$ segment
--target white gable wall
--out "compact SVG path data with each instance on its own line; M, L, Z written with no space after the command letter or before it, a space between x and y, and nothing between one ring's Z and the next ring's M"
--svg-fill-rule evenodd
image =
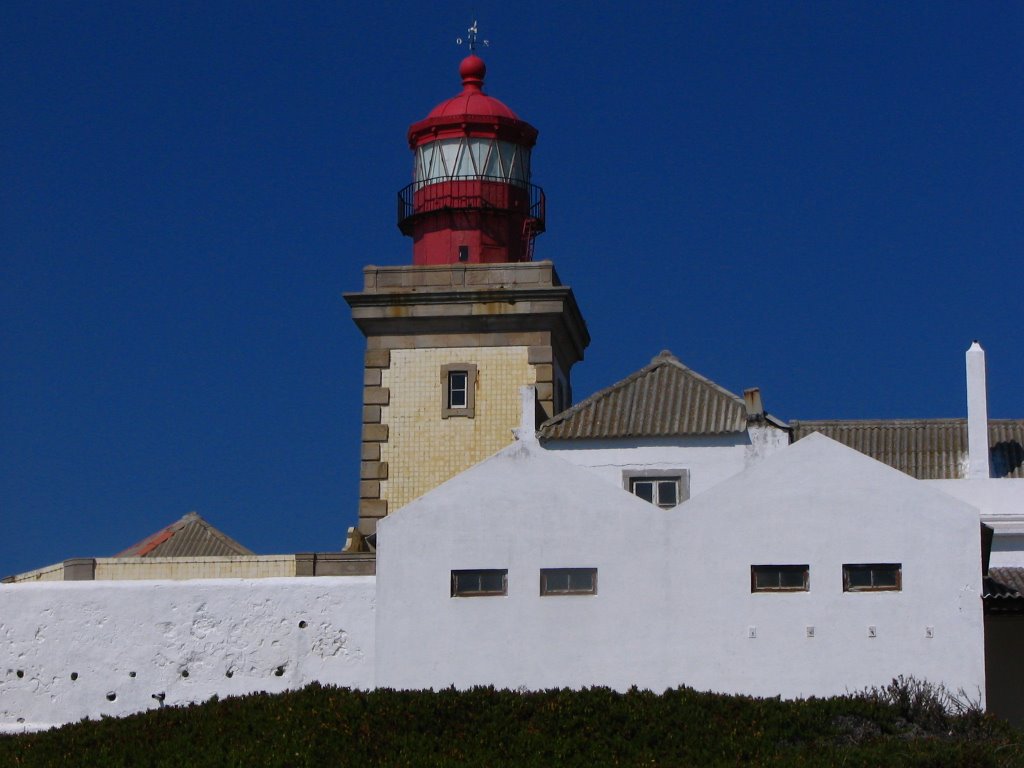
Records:
M377 685L406 688L487 685L509 688L602 685L624 690L631 686L665 687L667 594L651 587L666 582L669 557L666 513L621 490L606 487L601 481L537 447L516 443L382 520L378 530ZM539 570L551 567L598 567L597 596L539 596ZM508 568L508 596L495 597L450 597L451 569Z
M980 698L984 689L980 540L977 510L929 489L916 480L816 434L801 441L771 459L678 508L679 524L673 527L673 552L691 551L693 557L675 557L673 578L685 606L673 631L674 643L687 652L679 657L680 671L689 685L723 691L788 697L832 694L885 683L900 674L941 682ZM842 565L849 563L902 563L903 589L897 592L842 592ZM809 592L750 593L751 564L809 564Z

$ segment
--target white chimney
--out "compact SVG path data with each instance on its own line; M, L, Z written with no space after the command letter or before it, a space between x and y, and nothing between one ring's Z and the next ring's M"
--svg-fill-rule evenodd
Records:
M968 466L967 477L971 479L978 478L989 478L991 474L989 452L986 377L985 352L976 339L966 353L967 395Z
M538 444L536 428L537 415L536 392L534 386L521 386L520 390L521 402L521 419L519 427L513 430L515 439L523 443Z

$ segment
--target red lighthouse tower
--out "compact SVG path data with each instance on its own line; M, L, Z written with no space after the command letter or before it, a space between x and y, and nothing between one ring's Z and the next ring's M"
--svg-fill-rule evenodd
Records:
M432 265L460 263L499 263L531 261L534 237L544 231L545 198L541 188L531 183L530 155L537 138L537 129L517 117L504 103L482 92L486 68L482 59L472 53L460 63L463 91L435 107L426 118L412 125L408 133L409 144L414 153L414 180L398 194L398 226L404 234L413 237L413 264Z
M532 261L532 239L544 229L544 195L530 180L530 155L538 133L501 102L483 93L484 62L472 53L460 64L463 92L437 106L426 118L410 126L408 138L415 157L413 181L398 194L398 222L402 232L413 238L413 264L363 267L363 290L345 294L355 322L366 338L359 494L359 534L372 538L378 520L507 445L523 422L523 386L534 389L533 419L538 423L572 404L571 370L591 340L571 288L561 282L551 261ZM469 30L471 47L475 43L476 23Z

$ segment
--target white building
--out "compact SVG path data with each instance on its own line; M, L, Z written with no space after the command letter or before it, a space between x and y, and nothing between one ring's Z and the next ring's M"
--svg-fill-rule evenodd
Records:
M641 500L525 439L410 503L379 523L376 684L392 687L432 688L491 684L511 688L604 685L624 690L632 685L661 690L681 684L727 692L791 697L834 694L883 683L900 674L936 680L983 697L984 671L980 540L976 509L820 435L813 434L674 508L663 510Z

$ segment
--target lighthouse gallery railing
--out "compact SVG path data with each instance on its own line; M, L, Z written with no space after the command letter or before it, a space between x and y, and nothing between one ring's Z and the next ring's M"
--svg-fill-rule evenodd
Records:
M533 221L533 229L535 233L543 232L545 227L546 199L542 188L536 185L510 181L504 177L475 176L469 177L442 178L413 182L398 192L397 215L399 228L404 232L412 219L418 215L441 211L485 211L518 213Z

